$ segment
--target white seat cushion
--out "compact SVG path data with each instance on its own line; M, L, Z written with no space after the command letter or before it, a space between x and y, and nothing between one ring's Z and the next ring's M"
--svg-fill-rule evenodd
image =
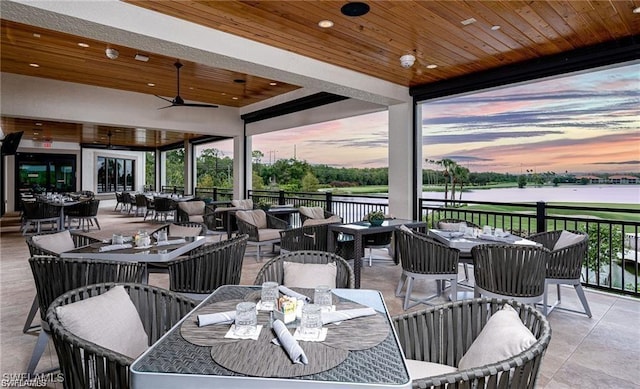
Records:
M553 248L553 251L561 249L572 245L581 242L585 236L580 234L575 234L568 231L563 230L560 235Z
M183 226L174 224L170 224L168 234L171 237L190 237L199 236L202 231L202 227L190 226Z
M148 337L145 331L139 315L132 301L123 286L116 286L103 294L66 305L57 307L56 312L61 323L70 332L81 338L134 359L144 352L148 346Z
M185 201L183 202L178 202L178 207L190 216L195 215L200 215L204 214L205 208L205 201ZM190 221L194 221L190 218L189 219Z
M259 240L261 243L262 241L279 240L280 238L280 233L281 229L276 229L264 228L258 230L258 234Z
M189 215L189 221L191 222L204 223L204 220L203 215L197 214L199 215Z
M321 207L312 207L300 206L299 209L299 213L310 218L315 219L324 219L324 209Z
M327 285L331 288L335 288L336 284L337 267L334 261L327 264L309 264L284 261L283 264L284 275L283 284L288 287L313 288L319 285Z
M32 237L32 240L35 245L43 249L53 252L57 254L75 249L75 245L69 231L67 230L53 234L37 235Z
M236 211L236 218L250 224L255 226L259 229L267 228L267 218L266 214L263 210L257 209L256 210Z
M251 199L246 199L242 200L232 200L232 206L240 209L249 210L253 209L253 200Z
M306 226L319 225L337 223L341 223L341 219L338 215L334 215L330 217L325 219L324 218L312 219L314 218L307 219L303 222L303 226Z
M495 313L488 321L478 336L473 342L458 364L459 370L478 367L504 360L512 357L524 351L530 347L536 342L536 338L531 332L522 322L516 311L509 305L505 305L502 309Z
M431 377L444 374L454 373L458 371L458 369L454 367L447 365L429 362L407 359L406 361L410 376L412 380L423 378Z

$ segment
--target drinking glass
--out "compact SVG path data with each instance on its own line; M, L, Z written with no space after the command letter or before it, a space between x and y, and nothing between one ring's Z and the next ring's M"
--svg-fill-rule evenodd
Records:
M120 234L113 234L112 237L112 244L122 244L124 243L124 239L122 235Z
M318 304L305 304L302 309L302 313L299 330L302 336L308 338L317 338L320 334L322 329L321 308Z
M257 319L256 304L252 302L241 302L236 305L236 312L234 333L238 336L250 336L256 333L257 327Z
M486 226L483 226L483 234L487 235L491 235L492 233L492 227L488 225L484 225Z
M502 228L495 228L495 232L494 233L495 235L500 237L504 235L504 232Z
M332 307L332 295L331 288L327 285L317 285L314 291L314 296L313 300L314 304L319 305L321 309L321 312L330 312Z
M279 284L276 282L262 282L261 299L261 309L266 310L273 310L276 306L276 302L279 296L278 288Z
M166 230L159 230L157 234L157 242L159 243L163 243L167 242L168 239L167 232Z

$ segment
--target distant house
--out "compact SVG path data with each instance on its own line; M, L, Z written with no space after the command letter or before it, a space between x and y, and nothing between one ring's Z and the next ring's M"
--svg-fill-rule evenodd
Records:
M606 180L596 176L576 176L576 181L582 181L583 179L587 180L588 183L593 184L597 184L605 182L605 181Z
M639 178L634 176L622 175L616 175L612 176L609 176L608 181L608 183L613 184L636 184L639 182Z

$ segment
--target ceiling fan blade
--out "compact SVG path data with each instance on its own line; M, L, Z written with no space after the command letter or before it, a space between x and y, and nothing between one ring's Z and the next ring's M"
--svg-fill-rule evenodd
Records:
M176 106L178 105L172 104L170 105L158 108L158 110L164 109Z
M180 106L198 107L205 107L214 108L218 108L218 106L216 105L208 104L190 103L184 103L179 105L182 105Z
M154 95L157 97L161 99L170 103L173 103L173 101L164 97L158 95Z

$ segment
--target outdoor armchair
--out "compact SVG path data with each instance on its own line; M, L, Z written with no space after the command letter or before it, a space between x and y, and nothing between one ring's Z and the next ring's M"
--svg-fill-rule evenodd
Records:
M241 279L242 265L248 237L247 235L240 235L233 239L207 245L188 256L168 262L169 280L170 284L169 289L197 300L201 300L222 285L238 285Z
M476 298L481 296L512 299L527 304L542 302L545 288L545 277L546 267L550 251L544 247L500 244L486 244L473 247L471 251L474 264L474 277L475 281L474 292ZM546 314L546 307L542 310Z
M339 223L339 221L324 221L327 219L307 219L306 223L301 227L280 231L280 246L281 250L286 252L304 250L328 251L328 228L329 224Z
M169 217L175 220L176 202L172 198L166 197L160 197L156 196L154 199L155 212L154 219L157 220L163 219L166 222Z
M450 388L505 389L509 388L528 389L535 388L542 359L551 339L551 328L545 317L533 307L513 301L481 298L456 301L393 317L392 321L408 364L413 361L430 362L441 370L448 371L429 377L413 377L413 388ZM523 325L531 331L535 341L524 350L506 359L493 363L462 369L458 369L461 359L470 348L492 316L502 309L505 304L509 304L517 313Z
M205 223L204 215L209 212L205 202L201 200L196 200L194 201L188 201L178 202L176 211L177 215L177 220L181 222L188 221L198 222L201 223Z
M55 246L59 247L63 240L71 238L74 247L76 248L88 245L92 243L100 242L100 240L83 234L66 231L60 232L48 232L37 235L30 236L26 238L26 242L31 257L36 256L60 256L60 253ZM23 334L31 329L41 327L38 325L33 325L33 321L38 310L38 297L35 295L32 304L23 328ZM37 240L44 238L48 237L50 238L39 242Z
M550 250L546 271L545 284L544 304L547 308L549 313L561 303L561 296L560 285L564 284L573 286L588 317L592 317L591 311L581 284L581 276L583 268L583 263L587 252L589 236L586 233L578 231L559 231L543 232L529 236L527 239L540 243L546 248ZM548 305L548 287L556 283L557 293L557 301L551 306ZM564 237L569 237L563 245ZM575 311L567 308L561 308L564 310Z
M289 286L285 281L285 262L292 262L300 264L306 264L325 265L331 263L335 263L336 267L335 284L336 288L355 288L355 280L353 271L349 264L341 257L335 254L321 251L296 251L279 255L265 263L257 274L254 285L260 285L264 282L269 281L275 281L282 285ZM314 281L319 280L322 274L314 268L315 274ZM310 289L317 285L308 285Z
M39 335L30 361L27 370L27 374L33 374L48 342L50 329L46 320L46 314L50 304L58 297L69 290L92 284L106 282L142 282L145 271L145 263L109 261L90 259L67 259L54 256L37 256L29 258L29 262L35 284L42 323L42 328Z
M248 235L248 244L257 247L256 260L260 262L260 256L261 246L266 245L273 245L280 242L280 231L289 228L289 223L266 213L260 209L254 210L250 210L236 211L236 217L239 233Z
M339 216L331 212L327 211L321 207L315 207L299 206L299 213L301 222L304 226L305 221L312 219L328 219L334 216L336 216L341 219L337 221L343 221Z
M459 250L448 247L436 241L417 231L400 228L396 228L394 237L396 246L396 253L402 267L402 274L398 283L395 294L398 297L404 297L403 308L406 310L420 303L429 304L428 301L441 295L445 286L444 281L450 281L451 298L454 302L457 297L458 263L459 259ZM413 280L437 281L437 294L422 298L412 297ZM401 293L406 284L405 294Z
M40 233L42 228L42 224L49 224L52 230L55 224L57 231L63 228L61 217L62 206L52 204L39 200L35 201L23 201L23 222L22 231L25 236L32 226L36 229L36 233Z
M130 387L129 367L133 362L132 358L81 338L68 330L59 319L56 308L103 294L118 284L105 283L83 287L67 292L53 301L46 316L51 332L64 380L63 384L65 389L92 388L126 389ZM154 343L196 306L196 302L175 292L147 285L126 282L123 287L128 292L130 299L138 313L150 345Z
M459 231L459 227L461 223L464 223L467 227L480 228L478 225L461 219L445 218L446 219L441 219L436 222L436 228L442 230ZM472 259L470 255L463 255L460 257L460 261L463 265L465 277L464 281L467 282L469 281L469 276L468 265L473 263Z

